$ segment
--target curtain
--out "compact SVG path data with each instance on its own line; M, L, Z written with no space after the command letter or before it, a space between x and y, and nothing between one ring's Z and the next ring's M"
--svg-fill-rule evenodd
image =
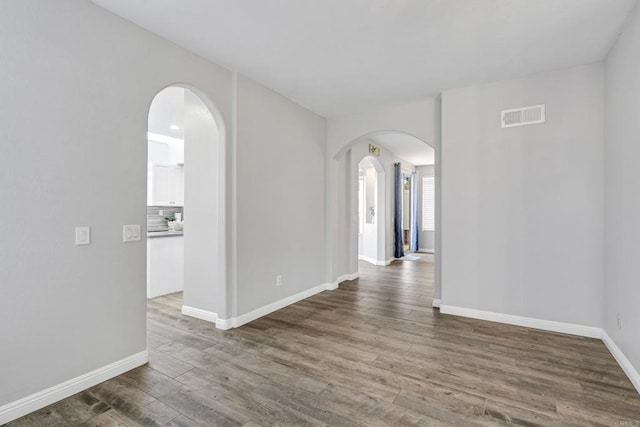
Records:
M413 172L411 178L411 214L410 237L410 251L417 252L419 247L418 236L418 183L417 176L416 172Z
M403 246L402 213L402 184L401 163L395 163L394 166L394 240L394 258L402 258L404 255Z

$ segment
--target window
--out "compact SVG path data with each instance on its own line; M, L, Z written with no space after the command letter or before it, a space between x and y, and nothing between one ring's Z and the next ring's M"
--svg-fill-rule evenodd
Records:
M434 231L435 227L435 208L434 204L435 196L435 192L434 177L423 177L422 182L422 231Z

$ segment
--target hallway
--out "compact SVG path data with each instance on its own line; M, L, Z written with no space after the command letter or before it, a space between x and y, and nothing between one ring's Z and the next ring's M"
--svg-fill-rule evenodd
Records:
M169 425L178 426L245 425L492 425L499 424L560 425L612 424L624 420L637 423L640 418L640 398L601 341L443 315L431 308L433 277L432 255L420 254L416 261L397 261L384 268L360 262L360 279L342 283L337 291L322 293L231 331L219 331L211 324L180 315L181 294L174 294L148 301L148 341L150 363L10 424L12 426L61 425Z

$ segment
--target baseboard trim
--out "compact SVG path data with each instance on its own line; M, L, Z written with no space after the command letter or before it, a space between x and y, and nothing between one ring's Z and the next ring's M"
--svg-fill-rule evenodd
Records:
M326 290L331 290L337 288L337 284L333 283L325 283L277 301L236 317L227 319L217 319L216 326L221 329L227 329L239 327L254 320L302 300L310 297Z
M605 330L602 330L602 340L617 362L621 367L635 388L640 394L640 374L636 368L631 363L621 350L615 343Z
M363 255L359 255L357 259L379 266L384 266L388 265L388 261L374 259Z
M432 302L432 307L435 308L441 308L441 299L433 299Z
M77 377L0 407L0 425L4 424L35 411L66 398L100 383L115 377L140 366L148 362L148 353L145 349L145 351L138 353Z
M183 305L181 310L182 314L188 316L196 318L202 320L217 324L218 318L217 313L212 312L192 307Z
M434 249L426 248L420 248L419 247L418 252L423 253L434 254Z
M513 325L531 328L592 338L602 338L602 329L598 327L594 327L574 324L519 316L479 310L447 305L440 305L440 313L447 314Z
M359 278L359 274L358 272L354 272L356 273L347 274L339 276L336 280L337 285L338 284L341 283L345 281L350 281L355 280Z

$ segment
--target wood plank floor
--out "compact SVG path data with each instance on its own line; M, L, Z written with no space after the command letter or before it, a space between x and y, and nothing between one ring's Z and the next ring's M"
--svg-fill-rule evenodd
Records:
M144 425L191 426L327 425L334 426L436 425L472 426L481 425L575 425L640 426L640 397L601 341L443 315L431 308L433 265L429 255L421 255L419 260L394 262L390 267L376 267L362 262L360 279L342 283L338 290L322 293L229 332L217 330L211 324L180 315L181 294L174 294L148 302L148 340L150 363L9 424L13 426L119 426Z

